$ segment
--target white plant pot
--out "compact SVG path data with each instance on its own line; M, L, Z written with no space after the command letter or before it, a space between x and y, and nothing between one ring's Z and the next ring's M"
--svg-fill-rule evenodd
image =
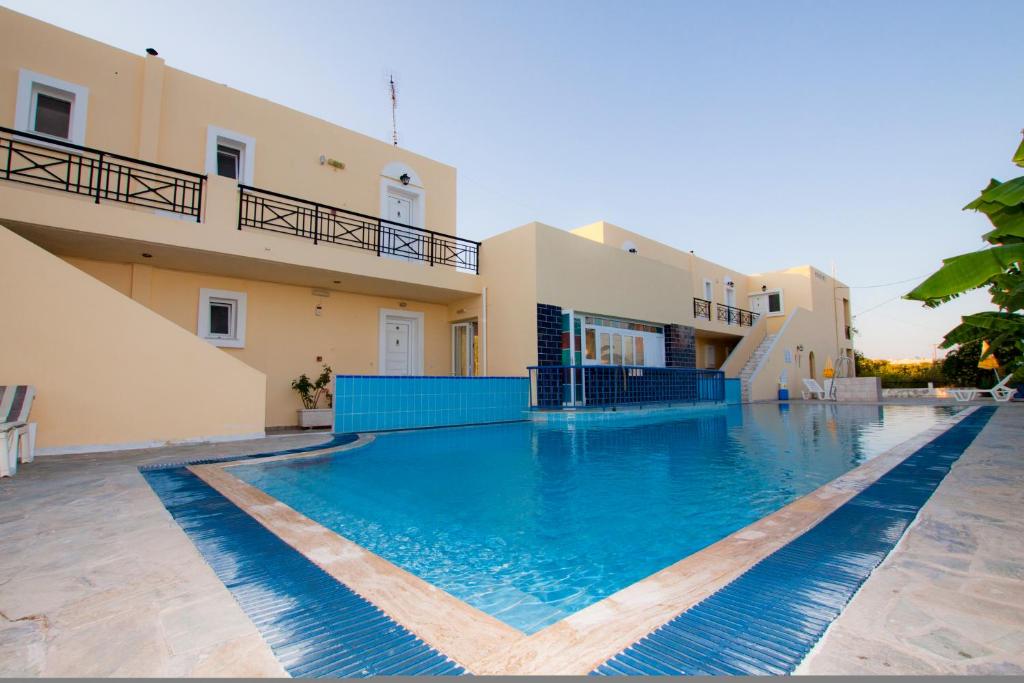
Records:
M332 417L333 409L328 408L322 409L297 409L299 427L303 428L324 427L328 427L332 426Z

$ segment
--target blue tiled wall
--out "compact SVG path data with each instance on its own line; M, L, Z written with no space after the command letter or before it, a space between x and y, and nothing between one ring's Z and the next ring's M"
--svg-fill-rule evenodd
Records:
M345 433L514 421L528 418L529 380L524 377L409 377L336 375L334 407L335 415L334 432Z
M725 386L725 402L729 405L741 404L741 380L738 378L727 378L724 380Z

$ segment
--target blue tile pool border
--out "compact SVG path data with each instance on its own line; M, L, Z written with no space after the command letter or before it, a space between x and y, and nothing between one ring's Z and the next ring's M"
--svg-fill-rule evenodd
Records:
M988 406L979 408L902 461L809 530L755 564L736 579L597 667L591 675L777 675L793 673L875 568L886 558L957 460L978 435L997 409Z
M314 451L355 442L356 435L339 435L320 445L259 454L139 467L141 473L163 504L256 627L283 667L293 677L357 677L375 675L460 675L466 672L460 665L428 645L346 585L338 581L187 469L187 465L228 462Z

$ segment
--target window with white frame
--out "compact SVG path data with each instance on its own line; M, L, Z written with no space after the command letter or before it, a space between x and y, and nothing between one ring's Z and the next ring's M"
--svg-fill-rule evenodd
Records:
M778 314L783 312L783 305L782 290L767 293L767 298L768 314Z
M246 135L211 125L208 129L206 155L206 172L211 175L216 175L233 179L244 185L253 185L253 175L256 139Z
M21 68L19 75L19 80L15 116L15 127L20 130L80 145L84 145L89 88Z
M202 288L200 292L197 330L198 336L209 341L216 346L232 348L244 348L245 342L247 294L240 292Z

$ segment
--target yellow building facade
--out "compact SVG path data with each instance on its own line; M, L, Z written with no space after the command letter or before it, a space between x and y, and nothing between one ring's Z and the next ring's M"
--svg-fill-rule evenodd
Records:
M748 400L773 399L781 377L794 388L802 377L822 378L827 363L852 353L848 288L811 266L748 276L602 221L570 232L533 222L478 243L456 235L457 170L444 164L265 100L169 67L158 55L135 55L0 8L0 273L9 307L0 346L0 383L36 385L40 451L53 453L145 446L178 441L244 438L295 424L299 402L290 382L327 364L340 374L525 375L527 366L556 362L551 345L553 315L579 322L580 363L713 368L742 379Z

